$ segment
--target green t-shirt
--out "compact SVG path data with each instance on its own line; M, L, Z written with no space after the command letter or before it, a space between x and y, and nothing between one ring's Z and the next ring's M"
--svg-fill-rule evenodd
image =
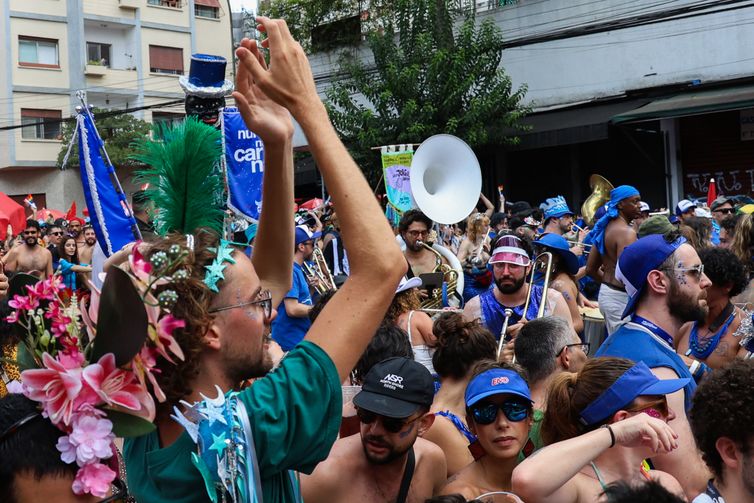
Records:
M342 392L336 368L327 354L315 344L304 340L285 357L277 369L239 394L250 415L251 426L262 482L264 503L294 502L293 489L287 469L310 474L318 463L326 458L337 436L342 410ZM191 461L190 453L196 451L196 446L186 432L167 448L160 448L157 431L147 435L125 441L124 450L129 490L139 503L173 502L177 503L209 502L202 477Z
M542 410L537 409L533 409L533 419L529 434L529 439L532 443L534 447L532 453L544 446L541 436L541 427L544 414ZM526 457L523 451L519 453L518 462L522 462Z

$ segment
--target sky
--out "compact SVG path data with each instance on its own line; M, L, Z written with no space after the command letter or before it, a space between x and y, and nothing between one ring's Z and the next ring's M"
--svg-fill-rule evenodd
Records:
M252 11L256 10L257 0L230 0L233 11L239 11L243 7L247 9Z

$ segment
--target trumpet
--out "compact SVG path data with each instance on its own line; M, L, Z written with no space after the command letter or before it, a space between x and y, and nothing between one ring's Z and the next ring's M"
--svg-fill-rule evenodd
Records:
M532 269L530 274L526 300L523 313L522 320L526 319L528 313L528 309L532 298L535 275L538 269L544 268L545 274L543 286L542 297L538 309L536 318L540 318L544 316L545 307L547 299L547 295L551 276L553 256L551 252L543 252L536 256L531 265Z
M315 288L320 295L323 295L329 291L333 290L337 290L337 287L322 252L319 248L315 247L312 256L313 265L304 262L302 267L308 283Z

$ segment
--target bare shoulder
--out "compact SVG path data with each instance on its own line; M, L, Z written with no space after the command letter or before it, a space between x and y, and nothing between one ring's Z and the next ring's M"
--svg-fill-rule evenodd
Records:
M359 465L357 455L362 451L357 451L356 447L360 448L360 436L356 434L338 440L334 443L329 455L323 462L319 463L311 475L302 475L302 483L305 494L308 492L311 498L313 492L318 494L322 491L331 490L339 486L344 470L353 471Z
M463 309L463 316L466 320L471 321L481 318L480 307L480 303L479 296L475 296L468 301L465 305Z
M414 445L414 449L423 461L425 459L431 463L439 462L440 460L445 461L445 456L442 449L434 443L421 437L418 437Z
M677 479L669 473L659 470L653 470L649 471L651 479L661 484L664 488L685 500L685 496L683 488Z

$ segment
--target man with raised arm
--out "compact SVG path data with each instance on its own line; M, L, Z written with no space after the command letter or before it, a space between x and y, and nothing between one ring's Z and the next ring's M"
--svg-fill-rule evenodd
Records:
M638 190L632 186L624 185L611 190L607 213L595 224L591 234L593 244L586 266L586 273L601 284L598 298L600 310L604 317L608 334L612 334L620 323L622 313L628 301L624 285L616 278L615 269L623 249L638 239L636 233L630 224L633 219L641 215L641 199Z
M219 291L214 294L205 283L205 266L218 264L222 244L197 231L193 251L187 256L192 275L177 286L179 299L173 314L186 324L175 332L187 361L164 367L158 377L168 403L157 411L157 431L126 442L125 451L130 488L138 502L207 502L207 491L216 489L191 462L196 446L183 423L174 422L168 415L172 407L189 416L192 411L179 401L194 402L217 396L216 386L227 393L245 379L258 378L236 396L247 412L258 471L259 488L266 503L297 501L298 488L293 470L309 474L327 455L338 434L342 404L340 383L348 376L378 326L406 269L400 249L363 175L341 143L318 96L307 57L282 20L259 17L259 29L269 36L261 45L270 49L270 65L268 69L256 43L245 39L236 53L240 61L234 98L247 125L263 140L265 147L264 206L251 262L241 252L232 253L233 262L225 260L223 280L214 282ZM351 275L318 316L304 340L270 373L271 364L266 342L271 320L275 315L270 306L278 304L290 287L293 247L293 175L291 142L293 129L288 110L302 127L340 216L343 239L348 249ZM185 235L159 239L147 248L148 256L169 248ZM226 444L219 440L212 448L222 452Z

